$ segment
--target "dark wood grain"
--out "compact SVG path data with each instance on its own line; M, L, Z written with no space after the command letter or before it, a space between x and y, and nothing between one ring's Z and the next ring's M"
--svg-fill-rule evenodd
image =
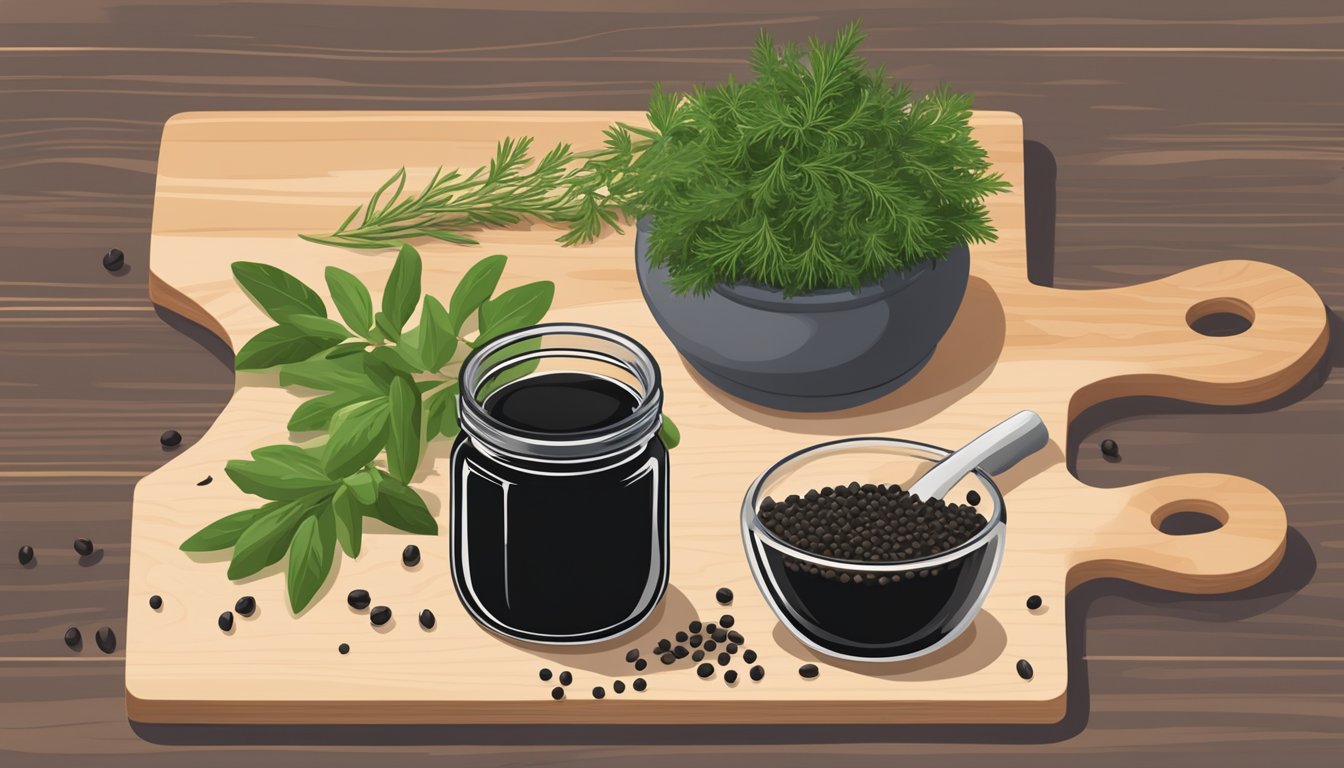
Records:
M830 32L857 14L866 20L869 56L921 90L943 81L978 94L977 107L1022 113L1034 158L1028 170L1034 256L1060 288L1130 284L1229 256L1270 261L1301 274L1316 287L1344 331L1344 215L1344 14L1337 2L1080 4L1065 2L887 2L882 9L799 1L626 3L586 0L562 11L540 0L452 3L406 0L372 9L340 0L262 4L48 0L0 5L0 483L0 761L7 765L67 765L79 757L112 753L116 765L292 763L296 743L328 765L364 763L383 752L426 763L619 765L697 762L860 765L916 753L981 765L989 756L1046 765L1174 760L1183 754L1227 765L1261 765L1282 755L1304 766L1339 756L1344 728L1344 482L1336 465L1344 450L1344 382L1339 345L1312 379L1272 404L1229 410L1150 400L1113 404L1084 415L1069 437L1076 472L1094 485L1120 485L1175 472L1218 471L1248 476L1284 499L1292 528L1285 564L1263 584L1239 594L1196 598L1112 583L1089 585L1073 598L1074 642L1083 694L1062 726L1043 730L771 729L302 732L133 731L124 718L119 654L70 653L60 640L66 626L123 630L131 488L168 458L156 440L163 429L178 428L188 445L206 430L231 393L231 369L218 348L157 312L146 300L146 262L158 139L164 119L179 111L209 109L639 108L655 79L674 87L746 73L742 60L758 26L792 39ZM97 562L81 564L69 544L78 535L91 537L102 551ZM129 272L108 275L98 260L113 245L127 252ZM1121 443L1122 462L1105 462L1095 448L1102 436ZM37 548L38 567L21 569L12 553L24 542Z

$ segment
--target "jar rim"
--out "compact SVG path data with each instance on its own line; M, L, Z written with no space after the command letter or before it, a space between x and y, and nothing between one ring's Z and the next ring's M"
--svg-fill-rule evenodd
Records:
M464 431L495 449L526 458L586 459L622 451L647 441L661 426L662 385L660 368L648 349L631 337L608 328L584 323L542 323L506 333L473 350L462 363L458 399L459 420ZM638 380L644 392L636 395L640 401L630 414L609 425L595 429L561 433L540 432L508 425L492 417L475 397L475 390L498 365L482 372L484 361L509 346L528 339L562 335L592 338L613 344L632 354L630 361L596 352L578 354L581 350L558 349L553 352L569 352L566 356L599 359L625 369ZM537 350L528 357L547 358L547 350Z

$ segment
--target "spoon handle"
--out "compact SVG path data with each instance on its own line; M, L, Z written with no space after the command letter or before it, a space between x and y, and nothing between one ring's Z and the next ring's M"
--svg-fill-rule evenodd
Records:
M1048 429L1038 414L1030 410L1024 410L996 425L938 463L913 484L909 491L923 499L942 498L969 472L978 467L991 476L1002 473L1045 446L1049 439Z

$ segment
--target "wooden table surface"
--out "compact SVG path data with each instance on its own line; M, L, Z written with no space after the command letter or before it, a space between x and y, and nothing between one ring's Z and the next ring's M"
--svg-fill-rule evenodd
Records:
M920 90L943 80L978 94L977 108L1018 111L1026 124L1029 245L1036 278L1073 289L1129 284L1228 257L1266 260L1297 272L1321 291L1336 339L1344 329L1344 215L1344 19L1337 2L1119 3L1088 8L1072 2L623 2L588 0L558 12L541 0L458 3L406 0L374 9L343 0L218 5L192 0L142 4L99 0L7 0L0 10L0 501L0 764L66 766L85 756L129 766L399 763L473 765L740 765L889 765L896 756L936 756L940 765L985 765L987 759L1045 765L1205 762L1224 765L1325 764L1344 750L1344 487L1338 464L1344 448L1344 355L1338 341L1309 381L1271 404L1228 410L1152 400L1131 401L1086 414L1067 438L1079 477L1098 486L1121 485L1179 472L1223 471L1258 480L1284 499L1291 527L1285 563L1260 586L1233 595L1199 598L1110 583L1089 584L1070 597L1072 698L1066 721L1050 727L682 727L260 728L132 726L124 715L123 664L131 488L167 458L156 437L172 427L191 445L208 427L232 392L230 359L219 343L147 302L146 262L158 139L163 121L176 112L209 109L640 108L655 79L676 88L745 71L743 59L759 25L786 39L825 34L861 14L871 34L865 52ZM116 629L122 648L105 656L90 641L102 624ZM127 252L128 272L105 273L99 258L111 246ZM1105 436L1120 442L1122 461L1104 462L1095 446ZM37 549L38 567L22 570L13 554L24 543ZM91 537L100 551L81 564L69 542ZM90 642L76 655L60 638L74 624Z

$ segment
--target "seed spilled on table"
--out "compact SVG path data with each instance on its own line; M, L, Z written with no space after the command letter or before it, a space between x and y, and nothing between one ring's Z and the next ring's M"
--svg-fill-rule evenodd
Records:
M108 625L98 629L95 635L95 644L104 654L110 654L114 652L116 648L116 637L112 629Z
M362 610L368 608L371 602L370 594L365 590L361 589L352 590L348 595L347 600L348 605L357 610Z
M430 609L423 609L419 615L419 624L425 629L432 629L436 623L436 617Z
M819 667L815 664L807 663L799 667L799 675L806 679L813 679L819 676Z
M756 665L750 668L749 675L753 681L761 681L765 675L765 669L760 665Z
M637 671L644 671L647 667L647 662L644 658L640 658L635 661L634 668Z
M617 694L621 694L625 692L626 687L624 682L620 680L615 680L612 685L613 691Z
M747 649L743 654L743 661L749 664L754 663L757 659L757 655L755 651L751 649Z
M407 567L413 567L419 564L421 558L419 549L417 545L412 544L406 546L402 553L402 558L403 564Z
M642 692L646 690L647 686L647 681L643 678L636 678L632 684L633 689L638 692Z
M94 553L94 546L91 540L87 538L76 538L73 543L73 548L81 557L86 557Z
M174 447L180 444L182 440L182 436L178 431L170 429L162 433L160 438L160 442L163 447Z
M161 596L157 595L152 595L149 599L149 606L155 610L159 610L162 606L163 602Z
M548 668L541 668L538 673L540 681L546 682L551 680L553 675L552 671Z
M225 632L229 632L234 627L234 617L232 612L228 611L224 611L219 616L217 620L217 624L220 629Z
M115 272L121 269L125 265L124 252L116 248L112 248L103 255L102 260L102 265L104 269L110 272Z
M567 686L571 684L573 680L573 676L571 672L566 670L561 672L559 675L559 681L562 685Z
M380 605L373 608L370 613L370 620L373 625L380 626L387 624L392 619L392 612L389 607Z
M640 653L638 649L631 649L626 653L625 659L627 663L632 663L636 661L640 658Z
M80 630L76 627L71 626L67 629L64 635L64 641L67 646L73 650L79 650L82 646L82 636Z
M241 597L235 603L234 611L238 614L244 617L249 617L256 611L256 601L254 597L249 595Z
M342 655L349 654L350 646L346 643L341 643L338 647L338 652Z
M1042 598L1038 595L1030 595L1026 601L1026 607L1030 610L1035 610L1040 608L1042 604Z
M1032 679L1034 672L1032 665L1026 659L1020 659L1016 665L1016 670L1020 677L1026 680Z
M565 694L564 689L558 686L552 689L551 695L554 700L560 700L564 698Z
M709 663L703 663L698 666L697 671L698 676L702 678L708 678L714 674L714 666Z
M726 587L721 587L716 592L715 596L717 602L724 605L728 605L733 601L734 595L733 591Z
M208 475L204 479L196 483L197 486L206 486L210 484L213 480L212 476Z
M724 674L724 682L730 685L736 683L738 678L738 672L735 670L727 670Z
M600 686L597 686L592 689L592 694L595 699L602 699L605 697L605 693L604 688Z

